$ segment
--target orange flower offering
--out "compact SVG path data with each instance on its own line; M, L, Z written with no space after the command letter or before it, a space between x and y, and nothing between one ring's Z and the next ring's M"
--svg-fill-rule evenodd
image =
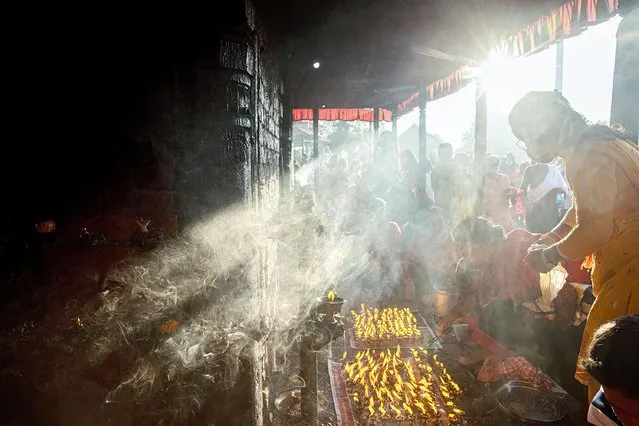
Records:
M441 424L457 424L461 423L464 412L456 407L455 398L461 394L461 389L452 379L443 364L437 360L437 355L432 356L423 348L411 349L411 357L403 358L399 345L396 350L389 349L377 351L368 349L357 353L353 362L347 363L344 367L344 374L356 419L361 425L377 420L391 420L415 424L414 421Z
M402 346L419 345L423 340L422 330L417 327L417 319L409 309L396 307L392 308L377 309L367 308L362 303L360 312L351 311L354 322L353 326L355 343L356 347L394 347L398 345Z
M165 324L164 323L160 329L161 332L167 334L171 334L176 331L176 330L178 326L179 325L177 321L173 320L168 320Z

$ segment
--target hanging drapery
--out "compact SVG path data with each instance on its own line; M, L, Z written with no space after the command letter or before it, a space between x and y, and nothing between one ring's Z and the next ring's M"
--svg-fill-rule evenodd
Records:
M539 19L534 23L528 26L515 35L502 40L495 49L496 53L515 57L528 54L545 45L549 42L554 42L567 37L577 35L582 31L582 27L605 21L617 13L620 8L620 0L571 0L561 6L553 10L546 16Z
M624 7L624 3L630 7L635 0L570 0L561 6L553 10L547 15L542 17L516 34L504 39L494 48L494 52L501 55L516 56L527 55L541 47L564 38L579 34L585 26L604 21L617 14ZM471 64L462 67L450 75L428 85L426 90L431 101L445 96L458 90L470 81L470 68ZM398 106L399 113L410 110L416 107L418 103L419 93L416 92Z
M339 109L335 108L323 108L319 110L319 121L357 121L374 122L374 109L356 108L343 108ZM313 109L293 109L293 121L313 120ZM380 109L379 114L379 121L392 122L392 114L390 110L386 109Z
M470 66L467 65L460 68L448 76L429 84L426 88L426 92L429 100L431 101L440 98L460 89L465 85L472 70ZM400 114L404 111L410 110L418 105L419 96L419 92L416 92L405 101L398 105L398 111Z

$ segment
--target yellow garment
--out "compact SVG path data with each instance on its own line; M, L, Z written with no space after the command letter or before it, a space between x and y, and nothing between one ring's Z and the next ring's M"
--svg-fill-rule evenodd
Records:
M599 386L579 365L586 356L591 339L598 327L611 320L627 314L639 314L639 150L625 141L597 141L582 147L578 158L567 162L567 174L575 195L575 227L557 246L560 253L568 259L580 259L592 255L593 262L592 275L593 291L596 299L588 316L579 357L576 379L589 387L589 394ZM567 223L573 218L572 213L567 215Z

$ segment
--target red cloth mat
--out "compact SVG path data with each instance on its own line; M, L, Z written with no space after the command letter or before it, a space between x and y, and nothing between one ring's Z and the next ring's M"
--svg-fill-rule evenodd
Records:
M510 380L522 380L550 390L555 390L558 386L555 382L548 377L542 370L532 365L524 357L511 357L504 359L498 356L490 356L485 360L483 365L477 376L478 380L484 382L492 382L497 380L502 376Z
M343 375L343 366L342 364L329 359L328 362L328 368L331 387L337 420L339 426L356 426L352 408L350 404L350 400L346 388L346 384Z
M566 393L566 391L555 382L540 369L534 366L527 360L503 345L491 336L476 328L473 330L472 341L476 344L491 351L494 355L486 359L477 377L479 381L493 381L504 375L508 380L524 380L558 393Z

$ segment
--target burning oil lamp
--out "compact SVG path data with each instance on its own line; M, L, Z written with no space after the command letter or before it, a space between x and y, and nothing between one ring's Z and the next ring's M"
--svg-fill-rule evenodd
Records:
M441 362L437 360L436 355L430 356L424 348L411 349L412 357L405 357L398 345L396 350L387 349L378 351L369 349L357 351L353 361L344 364L344 376L350 396L355 404L356 417L367 425L370 420L388 420L392 418L401 422L406 421L416 421L420 424L440 424L437 420L444 420L444 424L459 423L464 413L456 404L456 396L461 393L459 387L452 379ZM416 363L418 356L424 360Z
M317 364L317 355L320 350L328 345L337 338L344 335L344 326L338 314L345 300L338 297L332 289L324 296L316 298L315 314L310 316L305 323L305 328L300 345L300 371L299 375L303 380L306 386L301 389L301 418L302 424L317 425L318 415Z
M317 315L320 320L325 323L332 322L337 322L335 315L340 313L342 305L346 300L342 298L337 296L334 290L330 290L326 296L316 298L317 305L316 310Z

